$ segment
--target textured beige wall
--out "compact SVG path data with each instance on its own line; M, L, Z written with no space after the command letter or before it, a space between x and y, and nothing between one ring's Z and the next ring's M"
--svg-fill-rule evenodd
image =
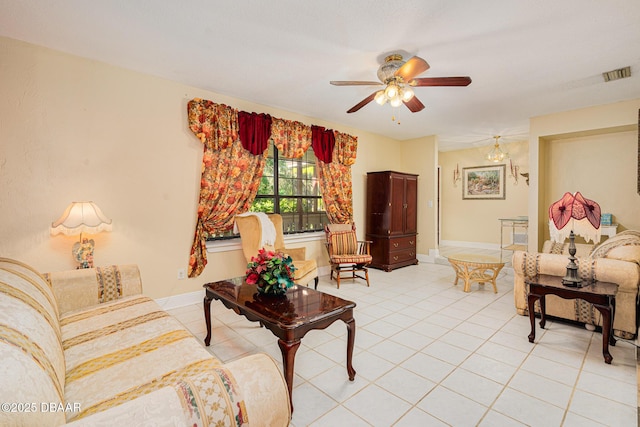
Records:
M527 208L529 188L524 177L519 176L517 184L511 176L509 160L500 164L506 164L505 200L462 200L462 177L454 186L453 177L453 172L457 164L461 175L464 167L485 166L495 165L484 158L493 144L487 146L461 150L440 152L438 159L441 170L441 203L442 207L441 234L441 240L459 242L468 242L500 245L500 223L499 218L507 218L527 215ZM519 166L521 172L529 172L528 157L528 141L500 144L508 152L513 164Z
M548 201L554 199L551 190L554 185L563 185L565 182L553 184L548 176L548 162L552 161L561 169L584 169L579 174L588 172L600 177L599 183L590 182L596 192L609 180L609 176L616 176L624 170L625 181L635 183L637 178L637 170L621 169L624 163L637 161L637 144L633 147L624 148L619 152L610 149L609 144L614 143L619 150L618 136L628 132L637 136L638 126L638 111L640 107L640 98L621 102L530 118L529 159L531 174L531 187L529 197L529 216L530 220L529 243L529 250L539 250L548 232ZM553 141L576 138L575 147L580 148L580 140L597 135L605 136L598 144L598 139L589 142L601 145L596 152L579 150L568 158L554 157L550 153L553 149ZM627 203L631 206L637 206L639 196L634 187L632 190L625 186L618 188L612 184L607 196L614 199L608 209L615 215L625 209L617 207ZM580 186L587 198L592 189ZM614 167L607 162L599 163L599 158L612 160ZM632 228L632 223L625 218L625 227ZM610 139L606 135L619 135Z
M437 137L432 136L399 142L402 154L402 168L401 172L418 174L418 205L417 209L418 221L417 254L429 255L430 249L436 249L436 213L437 169L433 166L437 164Z
M114 223L113 232L96 235L96 265L135 263L140 266L145 294L155 298L164 297L200 290L204 283L242 274L246 263L240 251L209 254L209 263L201 276L195 279L177 280L177 270L187 265L194 229L201 168L202 146L187 127L186 105L191 98L200 97L248 111L264 112L279 117L330 127L359 137L358 159L353 167L355 220L364 234L364 177L367 170L401 168L401 154L391 148L395 141L350 128L216 94L211 92L12 40L0 37L0 211L0 256L17 258L43 271L57 271L75 267L69 251L78 237L49 236L49 227L71 201L94 200ZM307 244L308 251L322 265L328 264L322 242Z
M567 192L573 193L579 191L586 197L599 203L603 212L612 213L614 221L619 224L618 230L631 229L640 230L640 195L636 193L637 181L637 132L629 131L564 139L554 139L547 142L547 155L543 170L547 178L545 197L542 201L543 206L549 206ZM545 240L549 238L548 227L543 227Z

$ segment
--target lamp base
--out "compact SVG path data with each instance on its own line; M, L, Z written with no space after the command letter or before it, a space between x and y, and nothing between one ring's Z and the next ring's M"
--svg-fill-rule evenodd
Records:
M566 268L566 275L563 277L562 282L563 285L569 287L582 287L582 281L578 275L578 265L575 263L576 259L575 255L577 251L575 244L575 235L572 229L569 236L570 241L569 250L570 257L569 258L569 263Z
M568 266L567 268L566 275L563 277L562 282L563 285L569 287L582 287L582 280L578 277L577 273L577 269L573 269Z
M75 243L72 248L72 253L78 265L77 269L92 268L94 267L93 261L94 261L93 257L95 244L94 240L81 237L80 241Z

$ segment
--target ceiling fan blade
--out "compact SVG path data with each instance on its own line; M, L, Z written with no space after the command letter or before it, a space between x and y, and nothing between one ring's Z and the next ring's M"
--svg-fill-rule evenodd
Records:
M412 79L416 76L424 72L430 68L429 64L423 59L417 56L413 56L398 69L394 74L397 77L401 77L406 82Z
M471 78L467 76L461 77L440 77L420 78L416 78L410 81L409 84L411 86L468 86L472 82Z
M408 101L404 101L404 103L410 111L414 113L423 110L425 107L423 103L415 96L414 96Z
M375 96L376 92L374 92L366 98L361 101L353 107L346 112L348 113L352 113L357 111L372 101L373 101Z
M331 86L332 85L339 86L361 86L382 85L382 83L380 82L368 81L330 81Z

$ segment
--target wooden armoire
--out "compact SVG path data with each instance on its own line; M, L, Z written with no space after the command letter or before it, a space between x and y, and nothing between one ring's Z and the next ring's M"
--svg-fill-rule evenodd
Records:
M372 267L390 271L397 268L418 263L416 256L417 232L417 189L418 175L389 171L369 172L367 178L366 239L371 241Z

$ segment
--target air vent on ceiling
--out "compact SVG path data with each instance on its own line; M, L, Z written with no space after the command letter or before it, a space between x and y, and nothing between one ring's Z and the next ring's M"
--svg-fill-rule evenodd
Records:
M632 76L631 75L630 65L626 67L622 68L603 73L603 77L605 82L607 82L624 78Z

